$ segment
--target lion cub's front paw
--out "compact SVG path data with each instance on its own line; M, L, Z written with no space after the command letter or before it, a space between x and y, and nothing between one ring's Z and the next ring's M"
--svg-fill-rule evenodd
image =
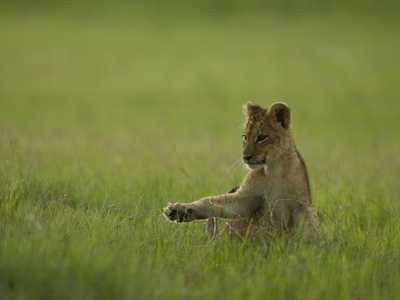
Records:
M169 204L169 206L164 208L163 213L166 218L171 221L176 221L180 223L183 222L189 222L195 220L197 215L193 209L192 208L188 208L187 205L179 203L174 203L176 204Z

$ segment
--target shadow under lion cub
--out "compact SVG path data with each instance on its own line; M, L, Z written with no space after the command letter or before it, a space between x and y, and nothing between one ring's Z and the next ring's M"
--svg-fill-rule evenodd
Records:
M291 129L291 109L284 103L274 103L267 110L248 102L244 107L246 121L244 127L242 160L249 169L241 184L225 194L203 198L191 203L171 203L164 209L163 214L169 221L182 222L190 222L196 220L207 219L207 232L214 239L218 233L216 218L223 218L228 219L225 232L233 236L243 237L248 234L255 237L266 238L278 232L287 232L293 236L300 232L304 235L305 241L312 241L318 239L319 229L319 222L311 198L309 182L306 165L295 145Z

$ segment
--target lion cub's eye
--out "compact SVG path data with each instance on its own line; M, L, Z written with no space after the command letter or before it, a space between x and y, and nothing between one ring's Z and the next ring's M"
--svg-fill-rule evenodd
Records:
M259 135L258 137L257 135L256 142L257 143L261 143L266 140L268 136L264 135Z
M243 143L246 143L247 140L247 136L245 135L240 136L243 138Z

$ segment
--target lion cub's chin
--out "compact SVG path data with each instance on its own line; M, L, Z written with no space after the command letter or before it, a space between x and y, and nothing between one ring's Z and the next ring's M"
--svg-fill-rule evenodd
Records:
M263 168L265 164L264 163L262 164L246 164L245 162L245 164L247 168L247 169L252 170L257 170Z

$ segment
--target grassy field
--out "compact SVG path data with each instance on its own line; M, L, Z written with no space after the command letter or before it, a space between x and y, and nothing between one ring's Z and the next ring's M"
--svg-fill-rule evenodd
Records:
M146 4L119 2L16 2L1 5L0 14L0 299L398 299L400 276L400 163L399 6L393 2L349 2L273 1L267 3L217 0L190 3L150 1ZM161 211L168 202L187 201L225 192L240 182L246 171L240 163L241 147L242 104L249 100L265 107L276 101L284 101L292 107L294 136L309 168L313 197L322 226L321 240L314 244L276 239L269 244L232 241L222 237L215 242L207 241L203 222L178 225L166 222Z

